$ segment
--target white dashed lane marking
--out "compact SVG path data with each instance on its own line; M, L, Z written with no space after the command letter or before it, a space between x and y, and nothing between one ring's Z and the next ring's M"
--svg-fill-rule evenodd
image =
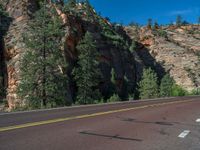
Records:
M200 118L195 121L199 123L200 123Z
M187 130L183 131L178 137L180 138L184 138L191 132L189 130Z

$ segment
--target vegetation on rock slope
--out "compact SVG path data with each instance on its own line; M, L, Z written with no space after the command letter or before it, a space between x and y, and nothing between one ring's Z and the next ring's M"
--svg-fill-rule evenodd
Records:
M90 104L95 103L119 101L131 99L164 97L173 96L182 96L188 93L181 86L181 79L187 77L186 71L191 77L187 78L190 83L190 78L199 86L199 79L195 71L198 67L186 69L180 67L181 65L185 67L187 65L173 62L179 57L183 57L187 51L194 59L191 59L196 62L196 56L188 52L189 50L198 51L198 43L194 47L190 47L187 41L179 42L178 38L185 36L185 33L179 33L183 26L183 22L180 17L177 20L177 25L166 26L160 26L156 21L153 26L153 21L149 18L147 27L141 27L137 24L134 24L130 27L126 27L125 32L123 26L116 24L111 24L107 18L103 18L97 14L87 0L77 4L76 0L70 0L65 3L61 0L51 4L47 3L40 6L34 15L28 21L27 32L23 36L26 47L25 51L22 55L19 78L15 83L21 83L13 86L18 87L18 95L20 98L19 107L35 108L64 106L74 104ZM195 30L189 29L184 31L194 39L198 40L198 34ZM164 50L170 50L174 58L169 58L169 51ZM14 89L12 92L7 95L15 94ZM9 77L18 76L16 74ZM198 95L198 91L193 93ZM171 59L169 63L167 58ZM134 33L131 32L135 28ZM180 73L176 70L181 70Z
M99 63L98 60L99 54L96 48L95 43L92 36L89 32L87 32L84 37L82 41L79 43L77 47L79 54L77 65L78 66L74 68L73 72L74 78L77 84L78 89L77 94L77 103L82 104L91 104L95 103L95 100L99 100L101 99L101 95L98 88L101 78L101 73L99 68L98 67Z
M26 34L24 34L24 42L26 46L27 50L24 55L22 59L21 68L21 80L18 89L18 93L21 99L24 99L26 104L30 107L37 108L51 106L49 107L62 106L70 103L67 98L67 77L65 72L67 65L66 61L62 53L62 49L61 48L63 44L62 40L63 34L62 24L60 19L57 15L55 9L49 8L47 3L41 3L41 9L35 13L34 18L29 24L29 28Z

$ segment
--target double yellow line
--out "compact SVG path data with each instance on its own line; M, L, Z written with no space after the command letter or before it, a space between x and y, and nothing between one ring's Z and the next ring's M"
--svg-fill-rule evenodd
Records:
M121 112L123 112L133 110L142 109L150 107L154 107L166 105L170 104L174 104L187 102L194 101L192 100L185 100L183 101L166 102L164 103L154 104L142 106L129 108L122 109L109 111L104 112L100 112L96 113L83 115L70 117L54 119L50 120L34 122L30 123L28 123L17 125L5 127L1 127L0 130L0 132L3 132L13 130L25 128L37 126L50 124L55 123L66 121L78 119L82 119L87 118L99 116L110 114Z

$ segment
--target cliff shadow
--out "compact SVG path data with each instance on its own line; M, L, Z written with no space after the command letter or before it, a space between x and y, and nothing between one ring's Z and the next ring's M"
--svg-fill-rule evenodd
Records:
M93 88L98 88L102 95L105 101L111 97L115 92L124 100L128 99L128 94L127 90L130 91L134 88L135 84L135 78L133 77L134 71L130 54L128 50L123 48L122 46L120 47L115 46L110 39L103 34L102 26L97 23L99 22L92 22L85 20L81 20L80 18L76 20L71 19L71 24L78 30L74 30L68 38L67 42L65 44L65 55L67 60L69 64L68 69L68 75L70 80L69 82L70 86L70 90L74 103L76 98L77 88L76 84L74 81L73 76L71 73L74 67L78 67L77 60L78 62L78 52L76 46L84 36L88 30L93 36L94 40L96 43L96 48L100 56L98 57L99 63L99 68L101 71L102 76L99 83L98 87ZM111 74L113 68L113 76L116 83L111 83L112 74ZM125 81L125 77L127 78L128 82Z
M141 43L137 43L137 46L138 48L136 52L143 62L145 66L145 67L149 67L154 70L157 74L159 82L160 82L163 77L166 73L165 69L164 68L161 63L160 63L156 61L155 57L157 55L156 54L152 54L150 53L150 49L149 49L144 45ZM154 55L155 55L154 57L153 55ZM141 78L140 76L139 78Z
M12 23L13 19L12 18L8 16L9 15L5 13L0 15L0 101L2 101L6 96L6 91L8 83L8 76L6 64L6 57L4 37L7 33L11 23Z

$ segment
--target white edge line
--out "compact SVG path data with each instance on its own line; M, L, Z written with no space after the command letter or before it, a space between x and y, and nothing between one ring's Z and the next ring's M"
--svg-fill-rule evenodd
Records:
M200 123L200 118L199 118L195 121L198 123Z
M185 138L190 132L190 130L184 130L181 134L180 133L178 137L181 138Z

